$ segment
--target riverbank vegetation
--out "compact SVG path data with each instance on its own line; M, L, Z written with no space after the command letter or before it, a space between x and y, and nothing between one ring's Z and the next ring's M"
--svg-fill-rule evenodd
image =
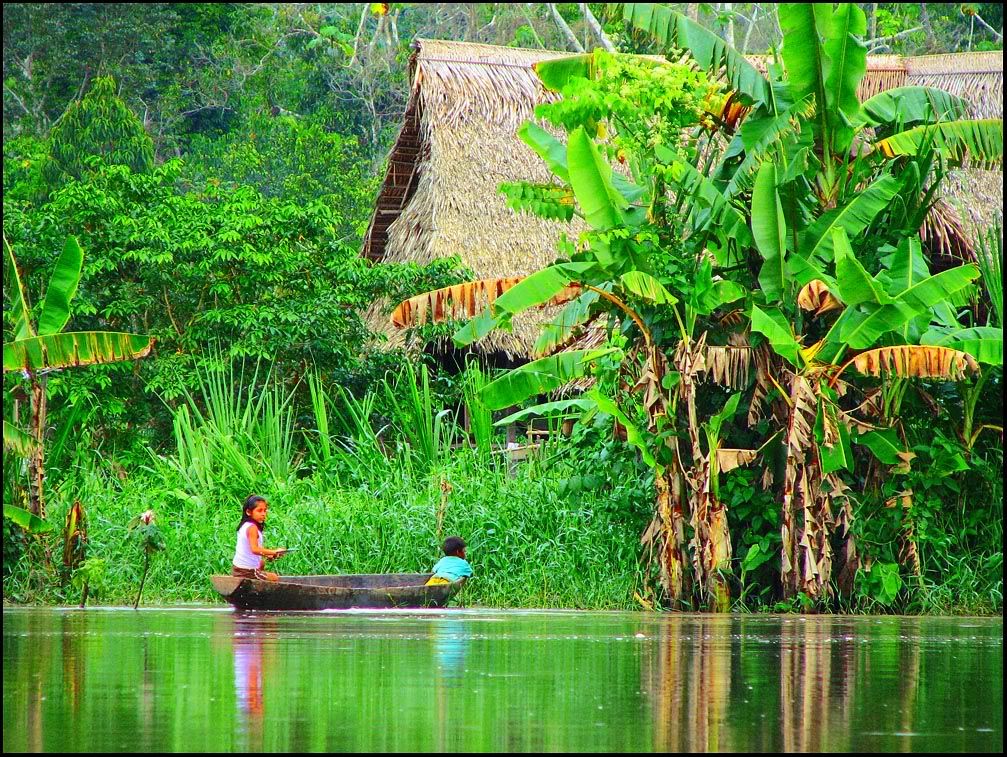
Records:
M391 122L378 118L402 95L391 65L407 16L403 8L371 3L353 27L334 9L327 26L300 5L273 12L178 10L159 18L177 38L178 50L207 52L214 62L189 90L166 85L154 99L135 82L147 63L86 77L79 93L56 106L29 75L10 84L23 109L4 148L5 309L4 597L16 602L131 602L143 572L146 602L209 600L208 575L228 570L240 502L253 490L271 500L269 543L298 547L278 567L289 573L426 571L449 532L465 536L477 574L465 601L497 606L992 613L1002 611L1002 229L984 229L947 246L947 225L935 224L950 170L1002 165L1002 120L972 117L969 102L934 88L910 87L861 99L857 89L866 72L868 17L856 5L780 7L780 58L760 69L693 18L669 8L628 4L582 19L597 46L692 56L692 65L597 50L536 66L543 85L559 95L519 132L554 174L551 183L511 182L501 187L515 211L583 224L556 249L557 262L487 302L464 285L469 273L451 257L425 265L369 262L358 255ZM76 332L113 331L156 340L156 347L73 371L71 356L14 349L33 316L45 321L57 302ZM542 331L539 360L499 373L473 359L443 360L447 334L461 352L517 315L549 302L566 306ZM379 301L408 303L395 317L428 341L425 353L385 347L369 331L366 313ZM128 524L144 511L154 511L165 554L145 554ZM264 81L234 38L240 29L266 48ZM542 431L515 453L506 426ZM161 71L167 82L183 73L180 51ZM4 27L29 29L33 16L23 8ZM430 324L424 315L463 315L468 323ZM595 336L587 350L570 344L586 332ZM74 269L56 253L76 247ZM317 56L348 56L341 69Z

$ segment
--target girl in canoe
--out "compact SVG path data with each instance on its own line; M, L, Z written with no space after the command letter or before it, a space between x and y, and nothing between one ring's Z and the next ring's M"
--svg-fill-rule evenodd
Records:
M268 504L265 498L258 495L251 495L243 503L241 520L238 526L235 553L232 562L232 576L272 581L279 581L278 574L264 570L266 559L274 560L282 556L287 550L283 548L269 549L264 546L263 532L268 513Z

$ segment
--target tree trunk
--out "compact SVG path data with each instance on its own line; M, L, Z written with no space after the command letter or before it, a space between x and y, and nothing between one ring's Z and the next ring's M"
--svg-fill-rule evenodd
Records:
M688 433L692 449L692 464L687 479L693 536L691 542L693 573L696 588L701 594L701 602L713 611L728 611L730 606L730 587L725 576L730 567L731 543L725 507L711 490L714 464L710 458L717 453L712 449L709 456L703 454L700 442L700 428L696 407L696 373L705 349L705 334L694 342L682 342L676 354L675 363L680 375L679 396L685 402L688 425Z
M547 4L555 22L570 44L576 52L584 53L585 49L564 19L558 10L556 4Z
M761 6L755 5L752 11L752 15L750 19L739 51L743 54L747 54L749 42L758 20L761 9Z
M46 415L46 377L40 377L32 376L30 405L31 415L31 432L36 445L29 458L29 510L40 518L45 519L44 482L45 469L44 448L44 438Z
M609 52L615 52L616 48L605 33L601 25L590 9L587 3L581 3L579 5L586 21L589 27L604 49Z
M936 38L928 12L926 3L921 3L921 21L925 32L926 44L926 52L930 53L937 50L937 45ZM871 38L876 38L877 34L872 31Z
M370 4L366 3L361 3L362 9L353 45L353 51L349 64L351 67L356 63L359 52L359 48L363 33L369 13Z
M656 524L660 531L659 552L659 562L661 583L671 603L677 608L683 603L686 593L684 521L682 512L680 487L675 485L676 475L667 471L655 471L656 512L655 516Z

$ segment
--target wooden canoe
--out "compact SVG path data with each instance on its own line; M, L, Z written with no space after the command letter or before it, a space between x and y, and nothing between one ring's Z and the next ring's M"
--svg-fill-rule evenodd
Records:
M274 582L223 575L212 575L211 581L215 589L225 600L239 609L308 611L331 609L368 608L442 608L464 585L465 579L449 584L425 586L432 573L420 574L369 574L314 576L281 576L279 582Z

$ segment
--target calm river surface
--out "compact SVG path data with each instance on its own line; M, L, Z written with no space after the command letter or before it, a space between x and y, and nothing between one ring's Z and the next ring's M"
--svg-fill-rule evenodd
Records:
M476 610L246 614L227 609L189 607L166 609L3 609L3 751L719 751L1003 751L1003 620L998 619L871 617L718 616Z

